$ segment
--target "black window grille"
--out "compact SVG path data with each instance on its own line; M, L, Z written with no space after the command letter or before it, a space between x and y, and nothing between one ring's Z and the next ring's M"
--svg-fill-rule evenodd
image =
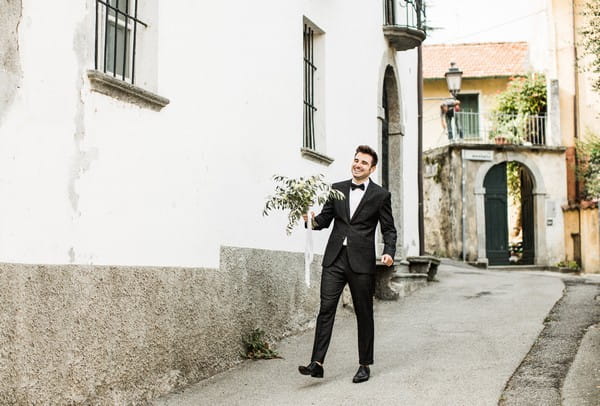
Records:
M315 115L317 111L315 102L314 81L317 68L314 61L314 30L306 24L304 24L304 32L303 36L304 50L304 111L303 134L304 132L303 147L311 149L315 149Z
M138 26L147 27L147 24L138 19L138 0L96 0L95 51L95 69L119 78L124 81L135 83L135 62Z

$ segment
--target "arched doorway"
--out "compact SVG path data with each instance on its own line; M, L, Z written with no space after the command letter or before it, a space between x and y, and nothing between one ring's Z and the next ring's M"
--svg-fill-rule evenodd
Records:
M485 235L487 259L490 265L527 265L534 264L535 258L535 244L534 181L531 172L521 163L514 161L506 161L494 165L485 176L483 184L485 191Z
M389 120L389 110L388 103L387 84L384 80L382 101L382 105L384 114L382 121L382 130L381 141L382 145L381 152L381 160L382 176L381 180L383 189L389 190Z
M378 165L381 177L381 185L392 193L392 209L397 226L402 227L403 221L402 212L403 214L402 199L403 193L402 186L403 182L402 147L402 140L403 130L400 103L400 92L394 66L388 60L382 67L380 81L381 85L378 101L380 126L380 137L379 141L380 161ZM397 253L401 256L403 239L401 232L397 241Z
M401 119L399 105L399 96L397 83L393 67L388 65L385 71L381 95L381 105L383 112L381 119L381 181L383 187L394 192L394 185L400 185L401 179L401 167L400 156L401 148L400 144L401 128Z

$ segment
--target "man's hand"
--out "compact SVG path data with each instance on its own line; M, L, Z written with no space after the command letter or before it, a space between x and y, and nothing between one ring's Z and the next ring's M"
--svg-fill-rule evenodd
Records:
M390 255L386 254L384 254L381 259L381 262L387 266L389 267L389 266L393 265L393 259Z
M307 214L303 214L303 218L304 222L308 222L308 216ZM314 221L315 215L314 211L311 211L311 217Z

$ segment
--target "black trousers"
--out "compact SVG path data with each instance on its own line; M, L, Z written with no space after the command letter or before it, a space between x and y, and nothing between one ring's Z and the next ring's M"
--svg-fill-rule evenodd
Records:
M374 325L373 314L373 296L375 283L375 275L353 272L348 261L347 248L343 247L338 257L330 267L324 267L322 273L320 297L320 308L317 321L311 361L317 361L323 363L330 343L338 302L346 283L348 283L351 293L358 326L358 342L359 364L364 365L373 364Z

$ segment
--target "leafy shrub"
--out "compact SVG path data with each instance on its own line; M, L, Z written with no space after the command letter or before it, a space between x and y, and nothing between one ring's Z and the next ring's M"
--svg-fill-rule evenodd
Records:
M498 96L495 112L499 114L505 114L516 115L520 114L535 115L541 115L546 114L547 106L546 80L544 74L535 73L531 73L524 77L511 78L505 91Z
M246 358L251 359L266 359L281 358L276 351L270 348L269 344L265 340L265 332L259 328L257 328L241 338L245 349L245 354L241 354Z
M577 157L578 157L577 174L583 185L582 198L591 200L600 199L600 135L588 132L585 137L576 143Z
M542 116L546 114L547 106L546 80L544 74L531 73L524 77L511 78L506 89L498 95L496 108L492 111L490 119L491 125L490 138L501 136L509 139L511 143L519 144L526 140L544 141L545 129L539 126L533 116Z

